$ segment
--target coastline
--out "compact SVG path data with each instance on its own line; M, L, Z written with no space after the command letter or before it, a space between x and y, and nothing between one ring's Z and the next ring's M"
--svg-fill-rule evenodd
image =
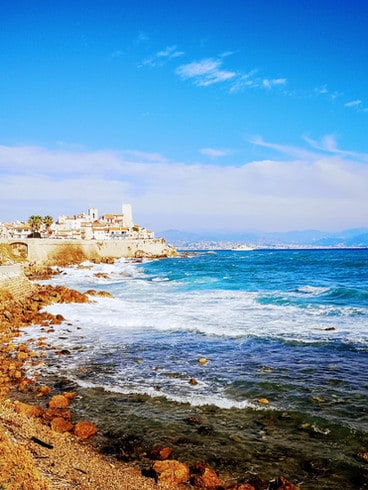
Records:
M33 416L29 405L17 401L26 392L28 397L33 396L35 401L31 406L50 403L52 396L60 394L56 391L50 393L37 384L37 379L31 380L25 378L22 368L23 362L31 362L35 365L43 360L32 354L32 345L14 344L12 339L19 334L19 327L36 323L44 324L46 328L53 328L53 324L61 323L64 318L41 312L42 308L50 299L57 302L70 301L85 301L85 295L69 290L58 291L59 297L51 288L48 292L49 298L40 298L43 287L33 285L31 297L28 293L16 299L7 291L3 291L1 331L3 349L1 354L3 366L10 365L16 359L16 364L7 383L2 385L2 400L0 416L0 436L2 453L6 454L6 448L11 446L11 456L3 466L1 473L6 489L18 488L16 481L21 477L23 488L89 488L94 489L125 488L130 490L139 489L173 489L183 488L189 480L196 488L203 488L245 490L255 490L267 488L278 489L294 489L298 488L280 476L273 482L263 482L255 486L248 482L237 483L235 479L223 483L212 469L204 465L189 469L186 465L162 456L154 457L147 476L143 476L139 461L126 463L100 453L90 445L88 440L81 440L74 434L68 431L60 433L50 428L50 420L46 424L43 415ZM36 279L42 269L30 268L27 273ZM164 471L158 464L170 464L168 480ZM22 277L14 278L13 282L21 281L23 285L30 281ZM20 454L18 464L14 467L14 454ZM41 446L39 441L44 442L53 449ZM184 470L184 475L178 477L179 472ZM41 394L48 396L48 403ZM51 273L50 268L46 268L46 273ZM53 347L45 344L44 349Z
M53 429L51 424L42 415L46 412L40 406L41 397L49 396L50 400L60 395L49 387L39 386L36 379L25 378L24 364L31 362L35 366L42 363L42 353L39 358L32 350L32 346L22 343L18 344L13 340L20 335L19 328L38 322L50 328L61 322L63 318L40 312L42 306L48 302L47 295L57 297L50 287L45 295L44 288L33 286L31 296L27 293L15 299L9 290L10 283L6 283L4 289L0 281L0 342L1 346L0 353L0 486L8 490L19 489L31 490L80 488L85 489L111 489L120 488L129 490L174 489L172 483L168 486L164 483L157 484L153 478L144 477L140 469L133 463L128 464L105 456L95 450L88 442L88 438L76 435L68 431L62 432ZM26 285L28 281L23 273L12 278L13 286L19 290L19 284ZM83 301L83 295L73 291L69 299ZM34 400L30 403L25 403L18 400L25 396ZM64 289L63 294L70 295L70 290ZM66 295L57 302L67 300ZM53 348L45 343L44 348ZM42 294L46 302L42 303Z

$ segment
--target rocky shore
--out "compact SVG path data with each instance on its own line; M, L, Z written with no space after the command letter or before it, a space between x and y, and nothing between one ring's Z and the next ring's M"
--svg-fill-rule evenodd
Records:
M57 328L65 319L60 315L53 315L44 311L44 307L52 303L75 302L81 303L93 301L94 295L108 293L89 291L82 293L59 286L55 287L30 283L27 294L16 297L7 289L0 289L0 489L69 489L73 488L88 489L172 489L189 488L227 490L296 490L296 486L281 475L270 482L263 481L255 475L246 481L227 480L223 482L213 469L199 462L190 467L182 462L171 459L171 447L154 447L139 460L131 460L127 463L121 458L117 459L101 454L89 443L98 431L92 420L74 420L72 411L73 400L79 393L61 391L55 387L42 385L38 381L37 367L41 367L47 350L57 348L47 343L47 332ZM30 339L27 344L19 341L20 329L33 324L42 325L46 337L36 340ZM25 271L30 280L43 278L58 272L49 267L25 267ZM26 372L31 365L33 377L27 377ZM62 357L63 352L55 352Z

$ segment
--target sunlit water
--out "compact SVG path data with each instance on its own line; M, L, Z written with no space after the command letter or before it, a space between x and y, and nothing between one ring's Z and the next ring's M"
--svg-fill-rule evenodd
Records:
M368 250L356 250L260 251L201 253L189 258L179 258L132 263L122 260L112 265L91 265L87 268L70 268L50 281L83 291L93 288L111 292L114 298L100 298L89 304L59 304L48 307L48 311L62 314L67 321L48 335L49 342L65 352L62 356L50 355L41 374L57 385L62 382L79 388L81 395L76 407L81 415L96 418L101 428L115 439L134 434L145 440L147 445L171 444L180 458L206 459L220 470L240 475L258 472L269 478L281 473L303 482L303 488L365 488L364 463L356 455L368 449ZM31 337L45 335L44 330L36 326L25 330L25 335ZM107 277L97 277L102 271ZM266 398L270 403L259 403Z

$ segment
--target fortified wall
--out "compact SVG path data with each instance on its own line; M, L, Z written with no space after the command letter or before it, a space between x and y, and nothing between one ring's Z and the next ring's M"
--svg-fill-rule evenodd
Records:
M161 238L153 239L144 239L104 240L105 241L89 240L26 239L17 241L9 240L4 243L12 249L13 256L22 262L38 265L68 265L82 262L86 260L96 260L124 258L162 258L176 256L178 252L171 246L166 244L165 240ZM5 289L12 293L14 297L23 297L32 294L32 284L26 277L21 263L9 265L0 265L0 289Z
M79 262L85 260L94 260L110 258L132 258L155 257L160 258L174 256L178 253L172 246L166 244L164 239L158 238L156 239L140 239L106 240L101 241L95 240L68 240L46 239L32 239L24 240L20 243L14 244L22 255L26 255L28 262L36 264L62 265L63 262L68 262L68 255L72 262ZM27 247L22 251L20 248Z
M64 265L64 264L81 262L85 260L96 260L110 258L114 259L121 258L141 258L145 257L152 258L160 258L176 256L178 252L162 238L133 239L113 240L79 240L73 239L69 240L59 239L33 239L13 240L8 240L4 243L12 249L12 254L18 258L18 261L39 265Z
M0 288L9 291L14 297L21 298L31 295L33 288L32 283L28 280L23 271L21 264L16 264L12 265L8 265L0 266Z

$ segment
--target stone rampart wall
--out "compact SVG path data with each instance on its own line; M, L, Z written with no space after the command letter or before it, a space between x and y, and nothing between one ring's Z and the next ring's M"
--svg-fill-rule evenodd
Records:
M161 238L155 238L153 239L144 239L88 240L37 239L33 239L19 240L16 247L23 246L27 251L27 261L36 264L57 264L61 255L74 254L87 260L102 258L112 258L161 257L176 256L176 250L172 247L166 244L165 240ZM10 239L8 242L11 246L13 242Z
M24 274L22 266L19 264L0 266L0 288L8 291L16 298L20 298L28 296L32 293L33 288L32 283L28 280Z

